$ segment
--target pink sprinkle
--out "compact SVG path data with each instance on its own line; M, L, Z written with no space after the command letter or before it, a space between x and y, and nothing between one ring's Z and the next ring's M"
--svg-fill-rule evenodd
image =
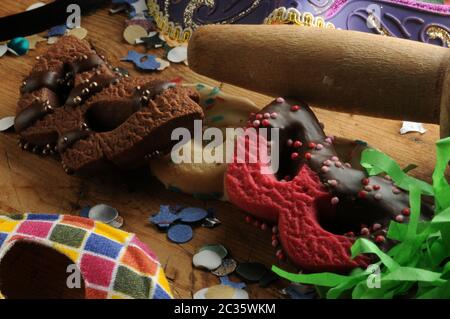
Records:
M299 157L299 153L295 152L294 151L291 155L291 159L294 160L298 158Z
M331 204L333 205L337 205L339 202L339 198L338 197L335 197L331 198Z
M327 166L323 166L322 165L321 170L323 173L326 173L331 169Z
M256 116L256 120L257 119L259 120L263 118L263 115L261 114L257 114Z
M364 187L365 190L369 192L373 190L372 187L373 186L367 185Z
M335 164L335 166L339 168L343 166L341 162L340 161L336 161Z
M297 105L293 105L292 107L291 105L291 111L295 112L299 110L300 108L301 107Z
M287 142L287 146L290 146L288 147L292 146L293 142L292 139L288 139Z
M255 127L259 127L260 125L260 121L258 120L254 120L253 123L254 128Z
M273 239L272 244L273 247L277 247L278 245L278 240L274 240Z
M332 179L334 180L329 180L327 181L329 185L333 186L331 187L336 187L338 184L337 180L336 180Z
M378 223L374 223L372 227L374 231L381 229L382 225Z
M392 193L395 194L400 194L401 193L400 189L399 189L395 187L392 188Z
M331 135L327 137L330 139L332 139L330 140L334 142L335 137Z
M382 198L382 194L380 193L376 193L374 196L375 199L377 200L381 200Z
M332 139L328 137L325 139L325 141L326 143L331 144L332 144Z
M277 234L278 232L278 227L277 226L273 226L272 228L272 232L273 234Z
M333 163L329 160L325 160L323 163L323 165L328 166L329 166Z
M264 113L263 117L266 119L270 118L270 113Z
M323 145L321 144L317 144L316 146L316 150L322 150L323 149Z
M285 101L285 99L281 97L277 97L279 98L276 98L276 102L279 103L284 103Z
M360 233L362 234L360 235L368 235L370 232L368 228L364 227L365 228L362 228Z
M250 117L254 117L255 115L255 113L253 111L251 114L250 112Z
M294 140L293 146L294 148L298 148L302 146L302 142L298 140L296 140L295 142Z
M352 167L350 163L345 163L344 166L348 168L351 168Z
M262 120L261 124L264 126L269 126L270 125L270 121L266 119Z
M271 118L273 119L277 118L277 114L278 115L276 112L272 112L270 115Z
M396 216L395 219L397 222L402 223L404 220L404 216L400 214Z
M267 228L267 224L263 223L261 225L261 230L265 231Z
M333 156L332 155L331 160L335 162L338 161L339 161L339 158L337 156Z

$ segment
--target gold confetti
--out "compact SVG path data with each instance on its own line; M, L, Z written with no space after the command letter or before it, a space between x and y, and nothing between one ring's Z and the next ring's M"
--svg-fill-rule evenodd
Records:
M76 37L81 40L85 38L87 36L88 32L85 28L81 27L79 27L77 28L71 29L68 33L68 34Z
M130 25L124 30L123 35L124 39L130 44L136 44L136 40L137 40L148 35L147 31L141 26L137 25Z
M42 42L47 40L43 37L37 34L30 36L26 37L26 38L29 42L29 49L36 49L36 47L37 43Z

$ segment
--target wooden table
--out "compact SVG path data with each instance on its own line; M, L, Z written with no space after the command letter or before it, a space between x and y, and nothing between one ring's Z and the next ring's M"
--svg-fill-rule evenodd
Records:
M271 231L262 231L244 221L244 214L229 203L215 201L203 202L186 195L169 192L145 170L137 173L123 173L112 176L83 179L66 175L58 162L51 158L44 158L21 150L17 145L17 137L13 132L0 135L0 211L7 213L18 212L42 212L68 214L78 214L79 210L86 205L105 203L117 208L126 221L123 229L135 233L157 253L171 283L176 298L190 298L199 289L217 284L219 279L210 273L192 268L192 257L198 248L206 244L220 243L226 246L237 261L260 261L268 266L277 263L275 256L276 249L271 246ZM415 133L402 136L398 133L402 122L332 112L316 109L318 117L325 125L326 133L348 138L364 140L390 155L403 166L412 163L419 165L411 174L429 181L434 167L435 153L434 143L438 138L438 127L434 125L424 125L429 130L423 135ZM158 211L160 204L178 204L217 208L217 217L223 224L215 229L196 228L193 240L185 244L178 245L170 242L167 237L147 221L149 215ZM103 9L90 16L82 17L82 26L89 31L88 38L99 51L105 53L113 64L128 68L132 74L138 74L131 65L120 61L130 48L144 53L145 47L128 45L122 38L125 15L109 15L107 10ZM0 117L14 115L19 93L19 85L33 65L35 56L42 54L48 44L39 43L37 50L30 51L28 55L20 57L6 56L0 59ZM262 107L269 101L269 97L217 82L194 73L185 65L173 65L160 73L169 79L181 76L187 82L202 82L216 86L221 85L224 92L246 96ZM251 298L277 298L282 297L278 290L286 283L280 282L268 288L261 288L256 284L249 284L248 289ZM0 17L23 11L36 0L3 0L0 5ZM283 263L284 267L293 270L293 266ZM158 51L152 53L163 54Z

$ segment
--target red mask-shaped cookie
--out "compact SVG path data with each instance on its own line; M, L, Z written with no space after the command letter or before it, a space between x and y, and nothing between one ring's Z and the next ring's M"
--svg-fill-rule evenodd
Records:
M394 243L385 237L390 220L401 222L409 222L409 197L407 193L397 188L388 177L369 176L358 166L342 162L338 156L332 138L326 137L316 117L306 104L296 100L278 98L249 120L249 125L258 129L262 127L278 129L279 139L279 168L277 174L263 174L262 168L268 168L266 162L240 162L236 159L228 167L225 179L226 192L231 202L257 218L278 224L279 239L283 248L291 260L301 268L312 271L346 271L358 266L365 267L370 261L369 256L361 256L351 260L350 249L357 235L373 240L386 250ZM247 159L252 157L250 144L255 142L247 138L247 143L238 143L238 147L246 144ZM432 211L431 207L425 203L422 208L423 218L430 218Z

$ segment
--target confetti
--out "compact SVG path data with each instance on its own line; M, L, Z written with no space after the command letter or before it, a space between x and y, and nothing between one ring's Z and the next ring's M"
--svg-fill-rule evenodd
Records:
M138 0L130 4L133 8L134 13L139 16L144 16L145 12L149 11L148 10L146 0Z
M158 70L161 65L160 64L156 59L157 58L155 55L151 55L147 54L137 63L134 64L140 69L143 70Z
M305 285L299 284L290 284L290 285L282 290L281 293L287 295L292 299L314 299L316 295L316 292L314 288Z
M207 228L213 228L221 224L221 221L218 219L214 217L212 218L206 218L204 222L201 226Z
M174 222L178 219L177 215L172 213L169 206L167 205L162 205L161 204L159 213L149 218L150 222L161 227L165 227L168 226Z
M142 37L140 38L140 42L144 44L146 44L145 45L147 49L160 48L166 43L162 40L161 39L157 33L149 33L148 36Z
M63 35L66 33L67 29L66 25L63 24L63 25L54 26L48 30L48 37L62 36Z
M76 37L81 40L83 39L87 36L88 32L85 28L79 27L75 28L74 28L69 31L68 34Z
M221 284L225 285L238 289L242 289L246 287L246 284L243 282L234 282L230 280L228 276L223 276L219 278L221 282Z
M43 6L46 4L42 2L37 2L29 6L26 10L27 11L33 10Z
M181 221L187 223L193 223L198 222L202 220L208 215L207 211L201 208L193 207L188 207L181 210L178 215L179 215Z
M26 38L29 42L29 49L36 49L36 47L37 43L42 42L47 40L43 37L37 34L30 36L26 37Z
M91 207L90 206L86 206L82 208L79 214L82 217L89 218L89 212Z
M193 265L198 268L205 268L209 270L213 270L218 268L222 263L222 259L218 254L213 251L208 250L204 250L199 252L193 256Z
M237 266L237 262L233 259L229 258L230 259L223 259L221 265L216 269L212 271L212 275L213 274L220 277L225 276L231 274L236 270Z
M228 250L222 245L220 244L216 244L218 245L207 245L200 248L199 251L203 251L207 250L212 251L219 255L221 259L225 258L228 254Z
M103 222L108 224L115 220L118 216L119 214L117 210L115 208L105 204L99 204L90 208L89 213L88 215L90 219L93 219L97 221Z
M243 263L239 264L236 270L236 273L244 279L249 281L254 282L260 281L263 277L268 271L266 267L263 264L255 262L250 262L246 263Z
M0 57L1 57L6 54L7 50L8 52L8 48L7 44L1 44L0 47Z
M400 134L403 134L401 135L411 132L417 132L421 134L424 134L427 130L424 128L422 123L412 122L407 121L403 121L402 126L400 130Z
M179 63L183 62L187 60L187 46L179 46L170 50L167 55L167 59L171 62L175 63Z
M170 227L167 234L169 239L174 242L177 243L184 243L190 241L193 237L193 231L192 229L189 225L177 224Z
M165 60L160 58L156 58L155 60L159 63L160 63L160 67L157 70L161 71L165 69L170 66L170 63L169 62Z
M138 25L131 25L127 27L126 27L123 33L124 38L128 43L133 45L136 44L136 40L139 39L146 37L148 33L147 32L142 26Z
M1 119L0 120L0 132L5 132L12 129L14 127L14 123L15 117L13 116L7 116L9 117L5 117Z
M259 284L260 287L265 288L269 286L272 283L278 280L279 280L279 276L278 276L274 273L270 271L269 271L260 279Z
M7 45L10 50L17 55L24 55L28 52L30 43L29 42L26 38L21 37L17 37L9 41Z
M58 41L59 37L55 36L54 37L50 37L47 39L47 43L51 45L52 44L56 43Z
M125 21L125 25L127 26L134 25L138 25L144 28L147 32L154 31L156 30L156 26L155 25L151 20L142 18L138 18L136 19L129 19Z
M156 60L156 56L148 54L141 54L133 50L130 50L127 55L127 56L122 58L121 61L127 61L132 62L136 65L135 66L142 70L157 70L160 66L160 65Z

